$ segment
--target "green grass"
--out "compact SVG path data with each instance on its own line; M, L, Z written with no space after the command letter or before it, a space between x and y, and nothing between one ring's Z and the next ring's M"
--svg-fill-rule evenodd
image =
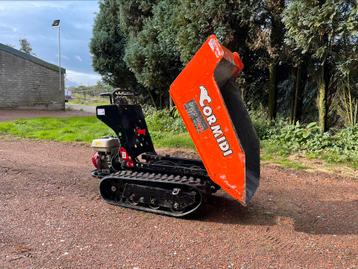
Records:
M5 122L0 122L0 134L12 135L18 137L50 140L67 142L71 142L75 141L80 142L90 142L93 138L113 134L113 132L106 126L100 122L94 117L72 117L68 118L44 118L28 119Z
M87 117L52 118L25 119L7 122L0 122L0 134L10 135L18 137L35 139L50 140L64 142L81 142L90 143L93 139L98 138L103 136L114 135L113 131L93 116ZM152 127L149 127L152 139L156 147L182 148L195 149L194 145L188 133L181 133L171 132L162 127L157 121L154 125L154 119L150 118L148 120L149 124L153 121ZM267 150L264 149L262 156L263 160L279 164L285 167L297 169L304 169L305 167L296 162L285 159L282 154L278 157L276 149L272 150L266 146Z
M81 94L74 94L73 97L73 99L69 100L68 104L77 104L89 106L95 106L109 104L109 99L108 97L90 96L85 96Z
M181 133L177 134L168 132L152 131L151 132L151 136L156 147L160 147L181 148L185 148L194 149L194 145L190 137L187 133Z
M114 135L112 130L93 116L87 117L49 118L24 119L6 122L0 122L0 135L10 135L15 137L36 139L49 140L64 142L81 142L90 143L93 139L105 136ZM162 112L151 112L147 118L150 133L156 147L181 148L195 149L190 137L182 125L177 118L164 117ZM288 157L296 152L287 147L288 143L278 137L272 138L261 139L261 159L265 162L275 163L288 168L299 170L306 169L306 166L297 161L291 160ZM342 150L337 150L337 147L330 147L321 151L313 152L307 151L304 155L308 158L325 160L328 164L340 165L358 169L358 153L354 150L347 151L347 154L341 154ZM348 140L343 142L344 146L350 145Z
M281 148L279 147L274 144L267 141L262 141L261 144L261 160L265 162L274 163L278 164L284 167L296 170L303 170L308 168L308 167L296 161L288 159L289 155L285 152L279 149Z
M348 150L346 151L339 148L337 146L329 147L315 151L305 150L300 149L294 150L287 148L287 144L283 141L272 139L261 140L261 158L264 160L277 163L283 166L298 169L305 169L305 166L295 161L287 159L288 157L297 153L304 155L306 159L317 160L317 159L322 160L329 165L340 166L344 166L352 168L358 170L358 152L354 150Z
M7 135L11 135L16 137L36 139L49 140L64 142L83 142L90 143L93 139L98 138L103 136L114 135L113 131L93 116L87 117L52 118L43 117L45 118L27 119L5 122L0 122L0 134ZM178 134L170 132L157 130L153 130L150 128L151 135L154 142L157 147L169 147L178 148L182 147L187 148L194 148L193 144L188 134L184 133L180 133Z

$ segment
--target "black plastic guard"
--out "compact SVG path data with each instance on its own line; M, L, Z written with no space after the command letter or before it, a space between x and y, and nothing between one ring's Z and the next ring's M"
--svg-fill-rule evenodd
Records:
M232 78L232 64L227 61L221 61L215 71L214 76L219 87L227 109L229 113L238 138L245 153L245 176L246 204L250 202L259 185L260 175L260 144L259 140L241 96L241 92L237 85Z
M114 131L118 137L121 145L126 149L128 153L134 160L139 154L151 152L155 153L154 147L147 127L142 109L140 105L105 105L96 107L96 113L97 117Z

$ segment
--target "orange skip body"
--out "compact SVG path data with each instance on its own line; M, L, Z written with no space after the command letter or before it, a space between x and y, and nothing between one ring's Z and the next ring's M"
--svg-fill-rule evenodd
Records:
M250 201L258 186L260 170L259 151L259 142L241 98L239 90L233 86L233 81L239 74L243 68L243 64L237 52L233 53L221 45L213 34L207 40L171 85L170 94L184 122L211 179L230 195L244 205Z

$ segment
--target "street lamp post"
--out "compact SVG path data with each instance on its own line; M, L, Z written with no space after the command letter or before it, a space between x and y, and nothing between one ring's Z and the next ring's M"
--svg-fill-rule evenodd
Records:
M60 20L59 19L55 20L54 20L51 27L58 28L58 57L59 75L59 89L61 93L62 88L62 84L61 77L62 79L61 62L61 50L60 33Z

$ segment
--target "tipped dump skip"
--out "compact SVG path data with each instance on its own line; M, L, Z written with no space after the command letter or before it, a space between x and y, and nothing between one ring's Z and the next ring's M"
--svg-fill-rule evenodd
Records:
M260 174L260 158L259 141L251 122L247 111L241 97L241 92L233 81L243 68L239 55L231 52L220 44L215 36L210 36L170 87L170 93L180 113L211 179L230 195L245 205L251 200L259 184Z

